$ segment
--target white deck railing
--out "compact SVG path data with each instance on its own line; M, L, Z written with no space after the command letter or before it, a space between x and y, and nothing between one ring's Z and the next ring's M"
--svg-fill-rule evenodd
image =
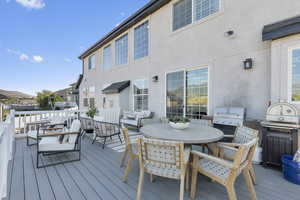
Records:
M14 111L11 111L10 115L7 118L5 122L0 122L0 199L4 198L6 195L7 191L7 187L8 167L9 162L12 158L12 150L14 137L15 131L14 115Z
M29 111L15 112L15 124L16 136L24 136L24 133L26 133L26 124L29 123L40 121L44 119L50 120L55 118L56 117L64 117L69 120L66 122L70 123L71 122L73 118L77 118L78 114L82 114L87 112L84 110L60 110L56 111Z

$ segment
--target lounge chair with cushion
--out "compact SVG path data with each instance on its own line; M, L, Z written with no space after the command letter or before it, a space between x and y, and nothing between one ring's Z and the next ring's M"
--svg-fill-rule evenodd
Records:
M54 165L63 163L67 162L78 161L80 160L81 150L81 124L79 120L73 120L72 124L70 129L62 132L50 132L43 134L38 134L37 137L38 141L39 141L37 145L37 168L39 168ZM68 152L78 152L78 158L70 160L64 161L60 161L53 163L40 165L40 162L39 162L41 154L44 156L47 156L55 154L63 153L67 153Z
M125 111L124 110L123 115L120 121L122 123L126 126L131 127L137 130L138 132L140 128L141 128L143 124L143 120L150 119L152 119L154 115L154 113L150 111L143 111L137 112Z

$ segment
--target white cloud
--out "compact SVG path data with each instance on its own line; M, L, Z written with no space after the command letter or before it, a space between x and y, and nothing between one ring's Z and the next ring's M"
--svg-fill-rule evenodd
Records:
M64 58L64 61L69 63L73 61L72 60L68 58Z
M123 18L125 16L125 12L121 12L120 14Z
M19 59L23 61L28 60L29 60L29 56L23 53L19 56Z
M38 63L43 62L44 58L43 60L43 57L39 56L33 56L33 61Z
M45 5L44 0L16 0L16 2L27 8L36 9L40 9L44 7L45 7Z
M43 57L38 55L32 56L32 58L29 57L31 56L27 56L29 55L25 53L18 50L15 50L7 48L8 49L6 49L8 53L13 55L18 56L18 58L22 61L29 61L33 63L40 63L44 61L44 58Z

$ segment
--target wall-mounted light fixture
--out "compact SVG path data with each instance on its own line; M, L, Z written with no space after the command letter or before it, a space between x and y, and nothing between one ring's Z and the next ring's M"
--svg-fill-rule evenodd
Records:
M224 35L225 37L230 38L230 39L235 37L236 35L234 31L235 30L229 30L225 32Z
M252 58L248 58L243 61L245 71L246 70L254 68L253 67L253 59Z
M157 76L153 76L152 79L153 82L158 82L158 76L156 75Z

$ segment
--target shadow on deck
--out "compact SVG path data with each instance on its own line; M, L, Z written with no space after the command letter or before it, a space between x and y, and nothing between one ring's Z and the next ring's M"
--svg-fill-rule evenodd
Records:
M128 183L122 182L123 170L119 167L122 154L116 152L109 148L102 149L99 144L92 144L88 138L82 141L82 161L70 163L39 169L36 168L36 146L27 147L24 139L17 139L15 144L14 159L10 164L10 168L8 184L8 196L5 200L53 200L79 200L83 199L92 200L106 200L115 199L120 200L135 199L139 173L137 160L129 176ZM268 200L282 199L299 200L300 196L300 187L288 182L283 179L280 171L261 167L255 165L258 183L255 187L257 195L257 199ZM154 183L150 183L149 177L146 174L145 178L144 189L142 194L143 199L152 200L173 200L179 198L179 181L162 178L157 178ZM224 187L216 183L212 182L205 177L199 176L197 199L216 200L220 200L227 199L227 194ZM235 185L238 199L251 199L242 176L240 176ZM186 192L185 198L189 200L189 192Z

